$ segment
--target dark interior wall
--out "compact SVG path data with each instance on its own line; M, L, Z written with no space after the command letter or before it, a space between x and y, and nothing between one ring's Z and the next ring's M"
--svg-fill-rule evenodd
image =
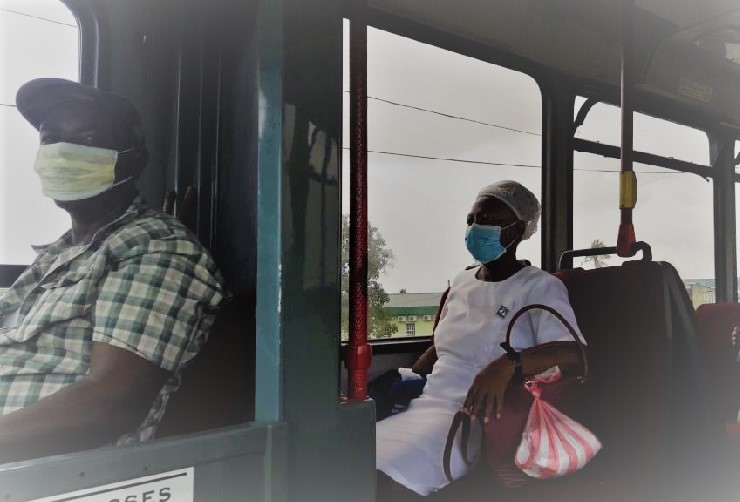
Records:
M178 28L183 25L182 15L172 8L173 0L150 2L139 0L120 2L112 0L70 0L69 4L78 14L82 29L83 82L120 93L130 99L140 113L150 156L149 162L139 184L143 196L154 206L161 206L167 188L171 183L176 157L176 125L178 65Z
M211 336L238 338L236 342L221 340L217 353L229 352L224 342L240 352L230 359L238 368L232 377L241 381L236 387L222 391L244 404L245 420L253 415L256 248L256 193L257 83L256 0L214 0L207 2L192 0L68 0L70 7L77 12L82 30L82 82L126 95L139 111L147 140L149 163L139 182L140 192L153 207L161 207L168 192L177 191L180 203L188 187L195 189L195 214L190 225L204 245L211 250L233 296L231 306L223 316L227 320L229 335L215 332Z
M219 203L214 208L215 241L214 250L224 271L230 278L233 293L254 300L256 262L257 146L256 141L258 133L257 115L258 111L256 18L257 0L245 2L233 2L233 7L227 10L228 14L215 28L220 30L220 86L218 174L216 192Z
M114 0L69 0L70 6L77 12L83 27L83 82L121 93L131 100L140 112L150 155L149 163L139 183L140 190L150 204L159 208L168 192L176 190L181 200L187 187L195 187L197 194L197 212L193 226L201 241L212 250L234 293L253 294L255 263L254 256L255 220L257 108L255 19L256 1L216 0L208 3L191 0L132 0L125 2Z

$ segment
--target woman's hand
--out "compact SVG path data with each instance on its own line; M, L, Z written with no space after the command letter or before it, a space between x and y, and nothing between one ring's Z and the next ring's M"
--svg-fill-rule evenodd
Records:
M731 337L732 345L736 350L740 344L739 340L740 336L740 326L735 326L732 333Z
M503 407L504 394L514 373L514 363L505 357L500 357L483 369L475 378L463 405L463 411L474 417L480 418L486 424L495 413L496 419L500 418Z

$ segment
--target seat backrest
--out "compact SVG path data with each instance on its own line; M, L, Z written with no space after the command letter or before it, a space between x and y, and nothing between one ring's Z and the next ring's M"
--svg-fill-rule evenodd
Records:
M186 434L233 425L253 420L254 415L255 377L255 326L254 317L255 301L253 297L242 296L234 298L221 309L212 328L207 341L193 362L181 372L181 386L170 398L163 418L157 430L157 438ZM162 210L178 219L191 230L195 231L197 211L197 199L195 189L189 185L180 201L177 192L169 192L165 198Z
M254 318L247 313L255 311L249 305L249 300L234 298L218 315L207 342L192 364L182 372L181 386L171 397L157 432L157 438L185 434L234 425L254 419L254 335Z
M593 405L589 423L605 445L588 474L588 481L615 486L625 483L637 491L654 483L663 468L667 440L666 427L670 405L671 341L670 305L664 272L659 263L636 261L615 267L607 267L590 270L575 269L556 274L566 285L579 326L587 340L589 359L592 371Z
M737 350L733 349L731 341L731 334L735 326L740 326L740 303L722 303L701 305L696 312L698 340L702 358L707 371L708 383L707 390L718 426L724 427L724 422L736 420L738 411L740 407L740 392L736 389L740 388L740 364L737 360Z

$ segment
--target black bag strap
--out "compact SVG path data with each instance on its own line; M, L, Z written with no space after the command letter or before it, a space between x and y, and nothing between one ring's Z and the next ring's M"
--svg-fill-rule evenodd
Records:
M586 353L585 345L572 326L560 313L550 306L539 304L531 304L520 309L511 319L507 328L506 339L500 345L507 353L511 352L515 352L510 343L512 330L515 323L522 315L529 311L537 309L544 310L552 314L562 323L578 345L580 350L583 366L583 372L582 379L587 379L590 373L588 361Z
M477 457L471 460L468 459L468 448L471 426L471 418L469 414L461 410L454 415L452 423L448 433L443 456L443 467L446 477L449 482L453 481L451 470L451 459L452 449L454 445L454 439L459 429L461 433L460 441L462 457L465 463L470 466L477 461ZM484 436L481 434L481 445L479 450L479 454L483 451L484 441Z
M443 456L443 468L448 481L453 482L450 463L454 439L458 431L462 431L460 443L462 456L468 467L477 459L468 460L468 446L471 424L471 417L464 411L458 411L454 416L448 433ZM589 367L584 344L571 324L558 312L550 306L539 304L532 304L522 308L512 317L507 328L506 339L500 346L507 352L514 350L510 344L513 327L516 321L523 315L529 311L537 309L544 310L552 314L563 324L579 346L583 365L583 373L582 380L586 380L589 375ZM483 450L485 434L481 433L481 453Z

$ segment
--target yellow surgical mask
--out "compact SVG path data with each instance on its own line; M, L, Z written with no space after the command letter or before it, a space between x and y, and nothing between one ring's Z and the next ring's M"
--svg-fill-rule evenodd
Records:
M61 142L56 144L40 145L34 167L41 181L43 195L59 201L68 201L88 199L104 192L131 179L131 177L114 184L115 174L115 166L118 159L119 151Z

